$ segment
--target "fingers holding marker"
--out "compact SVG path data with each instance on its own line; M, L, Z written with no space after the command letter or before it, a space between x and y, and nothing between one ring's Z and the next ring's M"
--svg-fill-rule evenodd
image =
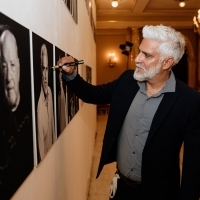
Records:
M66 63L75 62L74 58L71 56L67 56L60 58L57 63L60 67L61 66L65 64Z
M66 65L68 66L64 65L62 66L62 70L68 74L72 74L74 71L74 66Z
M75 62L74 58L71 56L66 56L61 58L60 58L57 63L57 64L61 69L62 72L68 74L72 74L74 71L74 66L69 66L71 65L65 63L68 63Z

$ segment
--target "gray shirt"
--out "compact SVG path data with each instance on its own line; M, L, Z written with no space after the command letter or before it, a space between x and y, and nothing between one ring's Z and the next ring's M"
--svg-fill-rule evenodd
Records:
M136 181L141 182L141 174L142 154L145 143L150 129L153 118L162 99L165 93L170 92L175 92L175 87L176 81L173 73L171 70L170 76L164 87L156 94L150 97L147 96L146 91L146 86L145 82L137 82L140 88L137 93L131 104L126 116L119 135L118 139L117 162L117 166L119 170L123 175L132 180Z

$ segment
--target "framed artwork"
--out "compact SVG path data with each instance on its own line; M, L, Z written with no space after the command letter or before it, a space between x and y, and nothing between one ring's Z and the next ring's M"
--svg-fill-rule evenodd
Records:
M73 92L67 87L67 98L68 112L68 123L70 122L75 115L75 96Z
M77 5L77 0L73 0L73 9L72 7L73 11L73 15L72 16L75 22L78 23L78 18Z
M85 0L86 6L88 13L89 17L92 30L94 39L95 41L95 36L96 30L94 20L92 9L92 1L90 0Z
M79 99L67 86L67 105L68 109L67 107L68 111L68 123L69 123L78 111L79 109ZM75 66L75 68L77 71L78 73L78 66L79 65ZM68 53L67 56L70 56ZM78 61L76 58L75 61Z
M86 80L88 83L92 83L92 68L86 65Z
M38 35L34 33L32 34L33 52L33 62L34 82L35 104L36 128L37 144L37 148L38 156L37 154L38 163L44 158L46 154L49 150L54 142L56 138L55 131L54 117L53 90L53 69L52 71L53 63L53 45Z
M0 199L10 199L15 192L27 177L32 170L34 165L33 160L33 144L32 109L31 86L30 50L30 43L29 30L1 13L0 14L0 39L1 43L0 74L0 103L1 107L0 118Z
M67 103L66 98L66 85L63 84L62 78L62 74L60 70L58 68L56 71L55 69L56 75L56 98L57 122L57 137L59 136L67 125L68 121L67 119L68 119ZM57 47L55 47L55 57L56 63L60 58L65 56L65 52L60 49Z
M77 0L63 0L65 4L72 16L72 17L76 23L78 23L78 19L77 4Z
M94 40L95 42L96 40L96 29L93 17L93 15L92 13L91 20L91 26L93 34Z

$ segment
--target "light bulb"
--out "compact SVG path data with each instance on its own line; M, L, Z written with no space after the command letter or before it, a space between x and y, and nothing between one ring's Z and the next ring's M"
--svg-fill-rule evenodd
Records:
M181 7L183 7L187 4L184 2L185 1L179 3L180 8Z
M118 5L118 1L117 0L113 0L111 4L113 8L114 7L117 7Z
M198 15L197 17L199 24L200 22L200 8L198 11Z

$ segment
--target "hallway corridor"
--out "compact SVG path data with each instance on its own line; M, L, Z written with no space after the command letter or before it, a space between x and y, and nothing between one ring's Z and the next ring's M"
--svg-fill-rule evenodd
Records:
M105 129L107 119L107 115L98 115L97 118L97 133L96 137L94 150L93 157L92 171L91 175L90 186L88 194L88 200L109 200L109 188L111 181L116 169L115 164L116 163L109 164L105 166L104 167L98 179L96 179L96 174L98 167L102 145L103 137Z
M100 157L102 145L103 137L107 120L107 115L98 115L97 118L97 135L96 135L94 151L93 156L93 160L91 176L90 185L88 195L88 199L86 200L109 200L109 190L111 181L114 174L116 170L116 163L109 164L105 166L104 167L98 179L96 179L96 174ZM183 149L182 147L180 154L180 165L182 168L182 161Z

